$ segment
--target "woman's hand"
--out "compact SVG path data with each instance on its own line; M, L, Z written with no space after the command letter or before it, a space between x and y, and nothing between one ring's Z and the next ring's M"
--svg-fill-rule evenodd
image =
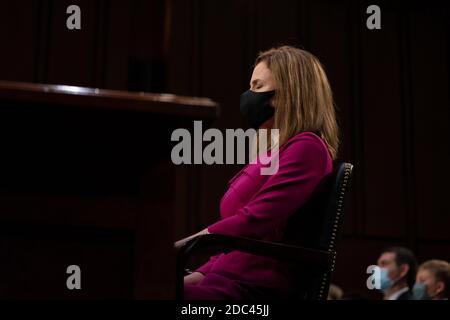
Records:
M205 234L209 234L208 230L206 227L205 229L197 233L186 238L180 240L174 243L174 247L177 249L184 245L187 242L193 238L197 236Z
M177 249L184 245L189 239L190 238L186 238L175 242L174 247Z
M195 285L199 283L204 277L204 276L202 273L198 272L194 272L184 277L184 282L185 286L186 284Z

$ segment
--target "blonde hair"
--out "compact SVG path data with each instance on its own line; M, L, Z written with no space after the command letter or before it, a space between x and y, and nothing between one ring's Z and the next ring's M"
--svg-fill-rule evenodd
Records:
M324 140L327 145L333 160L337 157L339 145L339 131L336 119L335 107L331 89L323 67L317 58L309 52L290 46L282 46L258 53L254 66L264 61L274 77L276 88L273 103L275 110L273 128L279 129L279 146L282 146L285 142L298 133L308 131L316 133Z

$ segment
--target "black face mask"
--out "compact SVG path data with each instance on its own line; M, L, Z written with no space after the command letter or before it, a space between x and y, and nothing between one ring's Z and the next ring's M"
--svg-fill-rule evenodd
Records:
M256 92L249 90L241 94L240 103L240 110L241 114L245 117L249 124L253 128L257 128L274 115L275 109L270 106L270 99L275 95L275 90L263 92Z

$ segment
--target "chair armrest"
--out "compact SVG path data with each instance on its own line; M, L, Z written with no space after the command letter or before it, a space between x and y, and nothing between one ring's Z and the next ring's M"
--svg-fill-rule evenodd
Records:
M318 272L331 268L334 253L330 252L290 245L259 240L248 238L229 236L217 234L200 235L190 240L178 248L176 264L176 300L183 300L183 289L184 267L190 255L200 252L206 252L212 255L220 253L224 253L236 250L262 256L269 257L292 263L302 263L306 266Z
M288 262L295 263L302 263L307 267L319 272L330 268L332 264L333 253L319 250L278 243L259 240L249 238L229 236L217 234L200 235L190 240L178 248L176 265L177 299L182 299L183 291L183 286L184 268L187 260L192 254L200 252L206 252L212 255L220 253L224 253L236 250L245 252L261 256L269 257Z
M207 234L200 235L190 240L180 247L177 254L179 259L186 261L187 258L194 253L203 252L207 252L211 254L225 253L236 250L245 252L257 255L269 257L288 262L297 263L304 263L313 267L313 268L326 269L331 267L332 259L332 253L325 251L272 242L265 241L248 238L222 235L220 234Z

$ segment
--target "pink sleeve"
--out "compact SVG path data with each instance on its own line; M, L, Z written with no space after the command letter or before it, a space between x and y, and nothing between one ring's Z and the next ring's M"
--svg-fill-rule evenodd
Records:
M221 254L217 254L219 255L211 256L209 260L209 261L204 264L200 267L195 270L195 272L199 272L205 275L210 272L211 269L217 259Z
M309 134L301 134L288 141L285 147L279 153L279 169L274 175L270 176L260 189L245 206L234 215L221 220L208 227L208 231L212 233L253 238L262 238L275 228L281 225L306 202L320 182L332 170L332 160L325 145L316 137Z

